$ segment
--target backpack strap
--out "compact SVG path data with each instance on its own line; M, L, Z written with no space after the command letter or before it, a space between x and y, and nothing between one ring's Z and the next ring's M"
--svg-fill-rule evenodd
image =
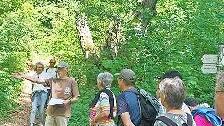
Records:
M210 108L198 108L192 111L193 116L199 115L203 115L209 122L216 126L221 126L222 125L222 121L220 117L217 116L214 109Z
M113 93L108 89L106 89L102 92L106 93L109 97L110 108L110 112L109 116L112 120L113 116L113 112L114 104L114 100Z
M193 121L192 117L189 113L185 113L187 114L187 125L189 126L193 126Z
M168 126L179 126L177 124L167 117L165 116L161 116L155 119L164 123Z
M161 116L156 119L157 120L162 121L164 123L168 126L179 126L177 124L167 117L163 116ZM187 115L187 122L187 126L192 126L193 124L193 120L190 114L186 113ZM186 125L186 124L185 122L183 125L184 126Z
M49 68L50 67L46 68L45 72L47 73L49 69Z

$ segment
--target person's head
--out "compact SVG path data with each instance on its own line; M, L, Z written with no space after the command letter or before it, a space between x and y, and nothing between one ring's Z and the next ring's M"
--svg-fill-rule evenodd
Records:
M51 68L55 67L56 61L54 58L51 58L49 62L49 67Z
M161 80L165 79L166 78L172 78L179 77L181 80L182 78L181 74L177 71L175 70L171 70L173 71L169 71L165 73L164 74L161 78Z
M105 88L110 88L112 84L113 79L113 75L112 74L108 72L103 72L105 73L100 73L97 77L97 86L99 90L101 90Z
M35 65L35 69L34 69L38 75L39 74L42 73L44 69L44 67L43 63L39 62L38 61Z
M123 90L124 90L128 87L134 86L135 85L135 81L136 77L134 72L130 69L124 69L119 73L118 80L118 84L120 89Z
M165 79L168 78L173 78L177 77L181 79L182 79L182 78L181 74L177 71L176 70L173 70L169 71L165 73L160 77L156 78L159 79L159 83L160 82ZM157 89L156 93L157 97L159 97L158 94L158 89L159 85L157 85Z
M68 77L68 69L69 65L65 62L61 61L57 66L57 71L59 78Z
M166 78L162 80L159 84L159 96L163 105L168 111L174 109L181 109L183 102L184 102L186 93L185 92L185 88L183 82L180 78L176 77L174 78Z
M185 99L184 103L188 106L191 111L194 110L194 109L198 104L197 100L195 98L189 97Z

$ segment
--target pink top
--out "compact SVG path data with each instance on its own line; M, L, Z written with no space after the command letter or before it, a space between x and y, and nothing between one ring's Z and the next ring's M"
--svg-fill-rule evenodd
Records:
M200 115L196 115L195 117L194 115L194 121L195 119L196 126L213 126L205 117Z

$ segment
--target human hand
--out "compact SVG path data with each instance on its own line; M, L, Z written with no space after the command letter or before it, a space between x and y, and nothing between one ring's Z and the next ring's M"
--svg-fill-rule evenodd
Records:
M16 73L12 73L12 76L18 79L23 79L23 75L21 73L17 72Z
M64 100L63 103L65 105L67 105L71 103L71 101L69 100Z
M96 126L95 120L91 120L90 125L91 126Z

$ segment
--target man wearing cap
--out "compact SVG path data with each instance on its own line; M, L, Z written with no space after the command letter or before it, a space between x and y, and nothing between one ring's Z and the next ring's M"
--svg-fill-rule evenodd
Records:
M120 89L122 92L118 97L118 112L119 122L119 126L134 126L139 124L140 122L140 109L137 96L136 93L138 92L136 88L135 90L134 84L135 86L135 73L130 69L124 69L119 73L118 80L118 85Z
M58 73L58 78L54 78L48 79L44 81L35 80L30 78L25 78L33 82L36 82L41 83L46 86L50 86L51 90L51 99L49 102L47 109L47 115L46 119L45 126L67 126L68 124L69 117L71 116L71 104L78 100L79 95L80 97L78 87L76 82L73 78L69 77L68 72L68 64L64 62L60 62L58 65L57 71Z

